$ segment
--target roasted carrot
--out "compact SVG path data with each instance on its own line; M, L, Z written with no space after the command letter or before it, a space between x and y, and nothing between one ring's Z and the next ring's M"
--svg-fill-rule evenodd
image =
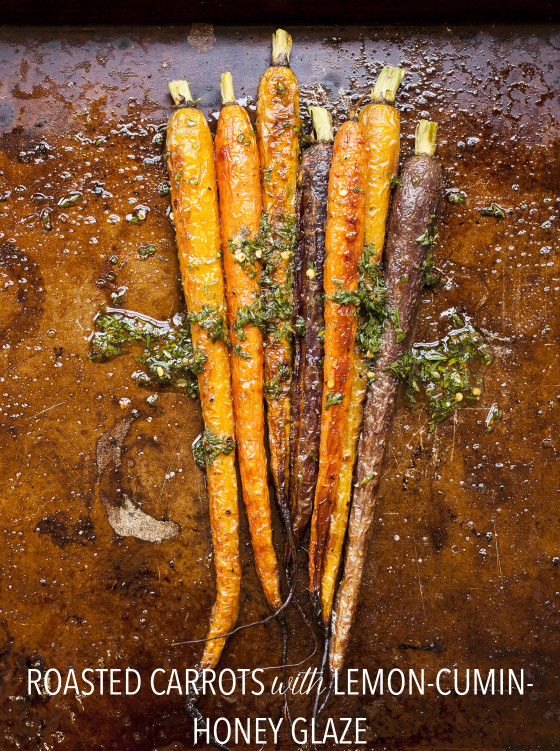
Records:
M291 541L291 527L288 494L290 463L290 448L293 291L293 264L295 237L296 176L298 167L300 123L299 110L299 88L297 78L288 66L291 47L291 36L279 28L272 38L272 64L261 77L258 92L256 132L260 157L262 201L266 222L267 236L262 287L264 314L266 321L265 360L265 387L271 468L278 503L288 535Z
M385 323L379 357L374 367L373 380L366 399L363 429L360 437L352 503L344 563L344 572L338 591L331 626L332 637L329 654L329 669L331 676L342 667L356 610L381 474L381 467L390 430L398 386L398 378L390 368L410 344L423 280L423 267L428 245L424 240L433 225L442 184L442 172L440 164L434 159L437 124L421 120L416 132L415 156L405 161L395 193L388 233L384 264L384 275L390 303L394 313Z
M364 261L360 268L361 274L360 285L362 294L371 297L378 293L374 285L369 286L365 271L381 261L392 184L397 175L400 143L400 115L392 105L405 71L398 68L383 68L370 95L372 102L361 110L359 120L364 130L367 158L367 178L364 241L366 247ZM363 319L359 321L360 330L354 352L353 382L342 452L342 462L327 541L321 591L321 601L323 621L325 625L329 622L348 518L357 445L362 423L363 405L367 389L368 376L377 355L369 330L381 324L374 311L373 321L369 309L371 305L361 306L360 313Z
M400 144L400 116L398 110L393 106L398 88L402 80L405 70L387 67L382 70L371 92L371 102L360 111L359 120L364 129L367 150L368 172L366 195L365 242L375 253L372 262L379 262L382 256L392 183L397 178Z
M325 233L326 256L324 270L325 309L324 362L319 470L313 510L309 557L310 591L318 610L323 559L331 511L341 467L343 438L352 384L352 367L356 328L356 305L348 300L358 287L358 266L363 247L365 194L367 171L363 128L357 121L349 120L342 125L335 138L329 180L327 217Z
M321 424L323 343L321 333L324 328L323 273L325 254L325 229L329 173L332 157L333 134L331 116L323 107L310 107L316 142L304 151L301 159L298 176L297 224L296 232L295 293L296 330L292 401L292 415L290 495L294 544L297 548L311 516L318 472Z
M224 73L221 80L222 108L219 117L215 141L216 167L218 185L223 259L227 296L227 310L231 343L231 371L235 430L243 497L247 513L257 572L268 602L275 609L281 605L277 560L272 542L271 515L264 438L263 368L263 337L258 325L260 251L251 252L251 243L259 229L262 209L259 173L259 161L255 135L246 111L235 102L231 73Z
M184 292L191 325L193 347L205 355L204 367L198 378L198 382L205 428L204 441L212 536L216 574L217 593L206 644L199 669L216 667L226 639L214 638L232 630L238 617L241 574L238 534L238 496L235 463L234 422L230 375L229 355L226 342L217 335L225 322L226 310L221 254L217 187L212 138L205 116L194 106L188 84L184 81L175 81L168 85L177 108L170 117L167 128L167 150L175 231ZM209 320L214 322L214 328L206 327Z

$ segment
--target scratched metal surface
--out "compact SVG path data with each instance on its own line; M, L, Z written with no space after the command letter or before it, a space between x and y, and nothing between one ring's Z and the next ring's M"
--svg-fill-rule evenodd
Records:
M146 677L154 667L192 667L200 648L172 643L204 636L214 596L209 524L203 478L193 462L189 446L202 427L197 404L173 392L163 393L157 407L147 405L147 392L132 384L133 359L124 357L103 365L88 362L88 338L96 311L117 287L128 286L125 306L163 319L182 309L174 241L159 187L166 177L162 151L152 138L171 110L165 84L174 77L187 77L213 123L218 106L218 79L224 68L233 71L237 94L254 104L259 73L267 67L270 30L199 27L168 29L0 29L0 345L1 544L0 733L3 748L71 751L115 748L164 751L191 748L191 721L184 715L181 696L154 697L146 688L135 697L58 697L28 700L21 679L27 668L136 667ZM495 351L480 405L463 410L429 436L424 411L411 412L401 399L387 456L373 538L347 667L389 668L526 668L535 687L525 697L345 697L331 703L333 717L354 713L368 717L368 748L502 749L559 747L559 608L558 432L560 403L558 210L560 198L559 29L487 28L481 29L295 28L292 64L301 82L303 103L325 101L339 115L368 88L383 63L400 64L408 70L398 102L403 115L403 158L410 155L415 124L421 115L439 121L439 151L447 186L466 191L466 207L442 206L435 256L447 282L422 302L417 339L432 340L444 330L443 311L464 308ZM245 668L279 664L278 630L271 624L232 637L223 655L222 667ZM204 699L200 708L214 716L279 716L278 699L237 695ZM241 622L257 619L267 611L254 575L246 521L242 521L243 583ZM292 611L292 658L303 659L312 650L312 638ZM503 421L487 435L483 420L494 401L503 409ZM124 221L135 202L150 207L148 219L139 226ZM480 216L478 209L494 201L508 211L505 221ZM136 248L149 242L157 244L157 254L140 260ZM67 209L56 205L77 190L82 196ZM118 517L125 498L141 511ZM119 522L147 540L116 534ZM40 217L51 207L53 230L46 231ZM308 703L297 700L292 709L294 716L309 710ZM279 748L292 748L285 736Z

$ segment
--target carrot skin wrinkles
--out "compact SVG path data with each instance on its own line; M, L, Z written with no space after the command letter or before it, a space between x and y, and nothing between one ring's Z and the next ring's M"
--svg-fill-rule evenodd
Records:
M296 179L298 166L300 121L299 114L299 88L296 76L288 67L275 65L268 68L261 77L259 85L256 125L261 168L261 184L263 208L269 222L272 244L281 242L283 251L275 252L267 259L269 276L286 302L289 310L293 310L293 247L286 248L285 235L287 227L291 235L295 219ZM274 320L268 324L265 342L265 384L274 385L274 392L268 391L266 397L271 467L278 503L286 526L290 527L290 511L288 501L290 462L291 387L292 345L291 320Z
M325 234L326 257L324 272L325 310L324 366L319 471L313 512L309 556L310 592L319 594L324 551L330 516L341 463L343 435L352 383L352 362L357 323L355 305L336 302L333 298L340 291L355 292L358 282L358 265L362 252L364 232L364 198L366 183L366 161L363 129L357 122L347 121L340 128L334 142L332 163L329 180L327 218Z
M437 161L427 156L415 156L406 161L400 176L401 185L396 188L385 254L385 279L391 304L398 309L402 329L409 331L406 339L398 343L394 327L390 322L386 322L379 358L374 369L375 378L366 398L363 427L359 443L353 498L349 522L343 576L339 586L332 622L332 639L329 656L329 669L331 676L342 667L356 610L373 518L373 512L379 484L384 453L390 430L398 387L398 379L389 368L410 344L423 278L422 264L426 256L426 246L417 240L433 223L442 183L442 169Z
M216 164L219 192L223 259L227 292L227 304L230 338L233 348L231 358L232 390L240 474L257 572L267 600L274 609L281 605L277 563L272 541L271 515L264 441L263 370L263 336L257 326L245 325L241 339L234 327L239 307L252 305L259 297L259 283L257 277L252 278L234 258L235 243L246 232L253 238L259 229L261 214L261 199L258 154L254 132L246 112L240 105L233 104L222 107L215 140ZM236 348L240 348L245 355L236 353Z
M305 332L296 338L294 365L292 407L292 449L290 491L294 544L297 548L311 516L318 472L322 397L323 387L322 379L323 373L322 361L324 352L320 334L324 327L323 270L325 255L325 229L329 171L332 159L332 143L319 143L311 146L303 154L300 165L297 214L298 222L296 237L297 246L295 276L295 314L305 322Z
M171 115L167 129L168 168L171 180L171 195L179 259L187 308L190 313L198 313L203 305L210 305L225 317L224 282L221 261L217 190L212 139L206 120L199 110L188 107L178 109ZM235 455L233 451L228 455L220 454L206 467L217 590L208 636L199 669L216 667L226 640L214 638L232 630L238 617L241 574L238 535L239 516ZM206 355L206 362L198 380L204 423L217 437L234 436L234 427L229 358L226 345L221 341L212 342L206 330L193 323L191 329L193 345Z

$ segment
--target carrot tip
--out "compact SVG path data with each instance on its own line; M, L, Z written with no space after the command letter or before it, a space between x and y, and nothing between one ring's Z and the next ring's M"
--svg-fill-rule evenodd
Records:
M292 44L292 38L284 29L279 29L272 35L272 64L276 66L281 66L288 65Z
M415 155L425 155L430 157L434 156L436 149L436 143L437 123L422 119L417 126L415 136Z
M406 72L404 69L392 67L384 67L378 77L374 87L371 92L371 99L374 101L383 101L390 104L395 101L396 93Z
M220 82L220 87L222 102L223 105L226 105L235 103L235 96L234 92L232 75L229 71L222 74Z
M185 105L194 104L194 101L190 91L190 86L189 82L182 80L177 80L169 83L168 87L176 107L187 106Z
M333 133L332 118L329 112L325 108L316 106L309 106L309 110L312 120L313 128L315 132L316 140L319 143L331 143L333 140Z

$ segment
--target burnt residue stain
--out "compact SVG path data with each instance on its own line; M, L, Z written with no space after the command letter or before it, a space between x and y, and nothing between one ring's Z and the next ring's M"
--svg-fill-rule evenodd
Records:
M271 27L215 29L0 29L0 139L0 380L0 479L4 501L0 506L2 613L10 638L0 637L0 740L6 748L110 749L142 751L192 748L192 723L177 692L155 698L149 689L134 696L28 698L22 679L28 667L136 667L149 685L150 670L194 667L203 646L172 644L204 637L215 594L210 525L204 482L189 449L202 427L197 402L163 390L156 408L131 380L132 357L99 364L87 360L94 317L121 287L128 288L122 305L162 320L184 311L166 181L164 126L171 110L167 81L187 75L213 130L219 109L218 82L227 59L238 95L254 120L258 78L269 63ZM422 404L411 410L401 397L385 462L365 576L347 667L426 669L426 679L442 667L530 669L537 695L488 697L336 696L329 708L332 716L367 716L369 748L459 748L475 740L481 750L512 746L548 749L557 746L557 599L560 532L554 502L560 482L556 452L560 404L558 341L560 140L557 90L558 28L294 28L291 64L300 80L305 125L307 104L327 105L337 128L386 63L408 70L396 100L402 119L402 161L412 153L415 126L421 117L438 120L438 154L445 171L445 188L465 193L465 205L442 203L433 258L444 279L421 303L417 340L434 342L446 332L449 309L469 313L491 347L495 358L485 377L482 397L429 434ZM279 632L274 622L232 636L220 661L223 668L255 668L280 664ZM181 532L158 543L114 533L101 495L120 509L126 501L158 520L174 520ZM280 710L280 699L264 695L206 696L199 708L214 717L266 717ZM268 613L254 569L244 510L240 511L243 576L240 622L248 623ZM292 672L319 664L312 636L295 609L289 611L291 663L304 662ZM485 420L493 402L503 410L503 420L487 434ZM292 716L310 714L307 696L291 700ZM306 553L302 550L299 591L305 610ZM505 220L480 215L494 201L506 212ZM129 221L138 205L150 207L145 221ZM157 252L143 259L137 249L154 244ZM283 549L279 520L274 517L278 551ZM278 751L294 747L284 732Z
M37 533L48 535L55 544L62 549L71 544L84 545L95 541L96 537L93 526L92 520L89 516L81 515L79 519L79 523L75 526L70 526L63 512L61 511L45 517L38 522L35 529Z
M44 308L45 292L39 266L34 260L12 243L5 243L0 246L0 282L4 288L5 301L3 305L3 311L0 315L0 345L12 345L29 336L36 330L40 323Z
M9 127L12 123L16 116L16 111L9 102L0 102L0 127L2 128Z

